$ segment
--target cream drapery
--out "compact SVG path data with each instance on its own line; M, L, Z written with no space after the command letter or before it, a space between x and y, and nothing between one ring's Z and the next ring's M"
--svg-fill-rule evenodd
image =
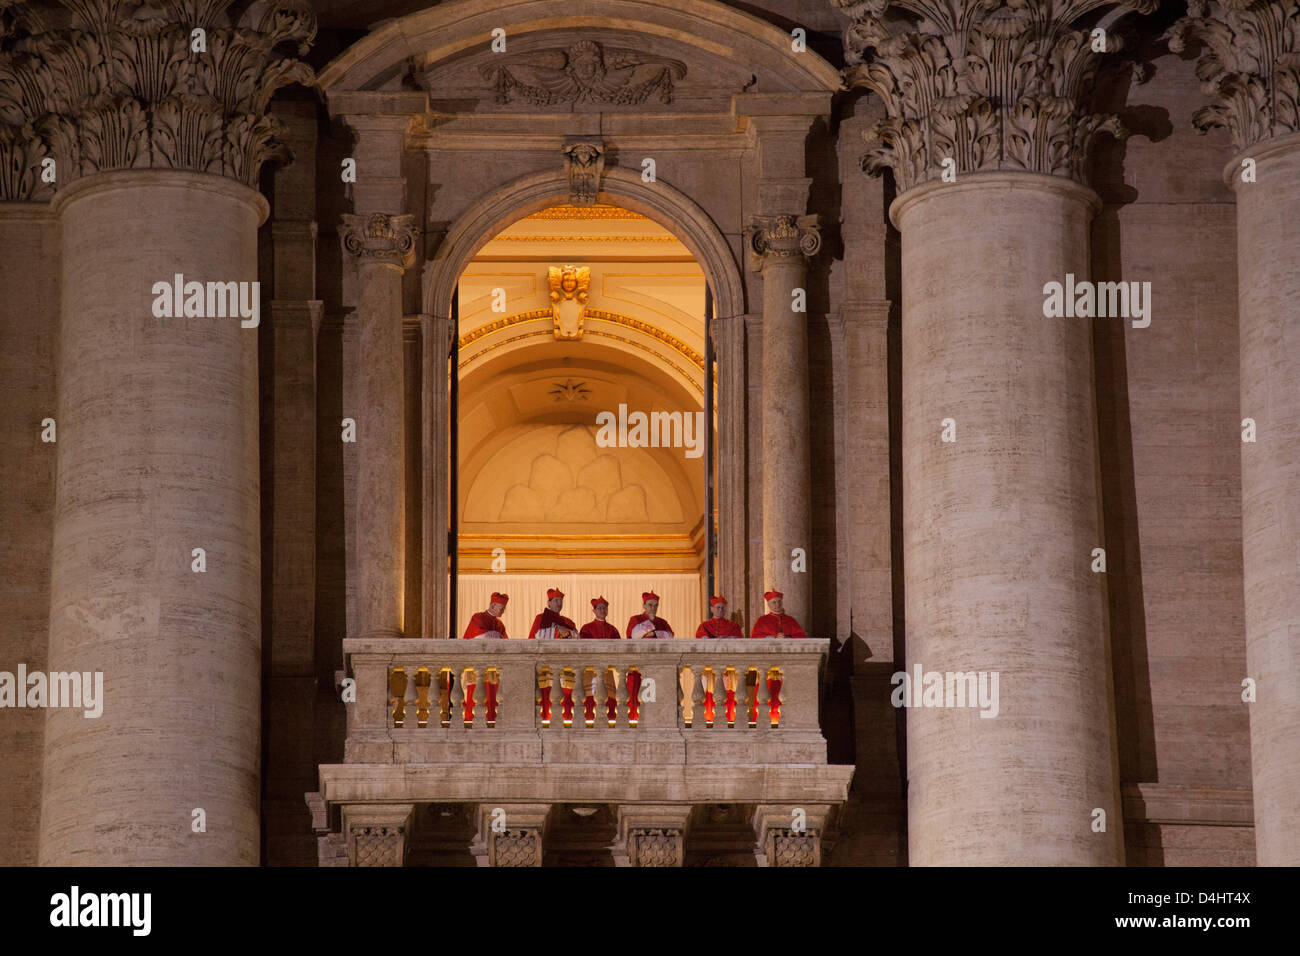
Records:
M678 638L692 638L703 616L701 609L700 575L692 573L598 574L493 574L462 574L458 576L458 621L453 637L462 637L472 614L487 609L491 592L498 591L510 597L503 618L510 638L527 638L534 617L546 607L546 591L554 586L565 593L563 612L580 627L592 619L590 599L604 596L610 604L608 619L624 638L628 618L642 611L641 593L653 590L660 598L658 616L668 621Z

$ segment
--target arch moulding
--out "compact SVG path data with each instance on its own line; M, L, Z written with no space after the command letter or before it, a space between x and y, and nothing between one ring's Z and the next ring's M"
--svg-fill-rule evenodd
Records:
M623 207L654 219L668 229L688 247L704 271L714 295L714 312L718 319L744 315L744 288L740 268L726 238L706 212L685 194L662 182L643 183L640 174L617 168L605 168L597 201ZM480 199L455 221L429 262L423 284L422 313L447 318L454 289L460 274L481 248L507 226L521 218L551 206L569 202L568 174L557 164L557 170L526 175L500 187Z

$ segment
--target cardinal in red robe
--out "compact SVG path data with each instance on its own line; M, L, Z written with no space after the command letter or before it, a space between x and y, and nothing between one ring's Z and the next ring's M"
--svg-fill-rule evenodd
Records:
M508 601L508 595L494 592L491 596L488 610L476 613L472 616L463 636L464 640L479 637L495 639L507 639L506 627L500 616L503 612Z
M556 589L547 589L547 608L534 618L528 639L564 639L577 636L578 632L577 624L559 613L563 606L564 593Z
M769 613L758 618L754 623L750 636L752 638L780 637L793 638L807 638L806 634L794 618L783 613L783 593L775 590L765 592L764 597L768 605Z
M644 613L633 616L628 623L626 631L628 639L673 638L675 635L668 623L663 619L656 616L659 603L659 596L653 592L644 592L642 596Z
M724 596L712 596L710 600L710 607L711 617L699 625L695 634L695 638L743 638L744 634L739 625L726 617L727 609L727 602Z
M610 639L617 640L621 639L618 629L606 621L608 610L608 602L602 597L598 597L591 600L595 620L584 625L579 634L580 639Z

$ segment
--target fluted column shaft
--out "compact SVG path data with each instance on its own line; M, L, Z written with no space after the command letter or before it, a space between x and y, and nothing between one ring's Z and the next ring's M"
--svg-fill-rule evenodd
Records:
M1249 152L1257 164L1257 182L1242 183L1240 159L1228 166L1237 196L1238 284L1239 293L1241 416L1256 421L1256 441L1241 444L1243 547L1247 674L1257 685L1256 700L1249 705L1257 856L1258 865L1300 866L1300 304L1300 133L1269 144L1262 144Z
M343 247L358 260L358 316L360 324L360 365L357 390L359 403L356 412L358 465L356 512L357 531L358 637L402 636L404 625L405 559L404 349L403 340L402 276L413 249L412 217L375 214L368 216L344 216Z
M809 379L806 300L807 255L815 254L821 243L814 216L756 217L749 233L752 265L762 271L763 280L762 353L762 464L764 588L774 587L785 593L785 612L806 623L810 609L810 582L806 556L811 552ZM796 548L804 554L798 570L793 570Z
M259 858L259 715L261 664L257 330L241 327L241 317L158 316L151 287L181 274L186 281L250 282L257 278L256 234L268 204L251 189L221 177L180 171L104 172L61 190L54 204L64 235L58 373L58 457L51 582L49 670L103 674L103 716L88 719L81 709L50 709L46 722L40 852L41 865L256 865ZM194 831L195 810L203 811L206 831Z
M902 357L904 550L907 668L925 671L998 674L999 710L987 719L976 706L920 706L907 711L909 854L913 865L1094 865L1120 862L1122 831L1112 761L1109 676L1100 582L1088 565L1099 540L1089 320L1043 317L1043 283L1088 275L1088 224L1099 205L1094 193L1067 180L1034 174L985 173L958 182L917 187L898 199L891 213L902 234ZM1094 807L1106 811L1107 833L1091 830ZM956 429L953 443L940 440L946 424ZM976 241L969 230L975 222L983 224Z

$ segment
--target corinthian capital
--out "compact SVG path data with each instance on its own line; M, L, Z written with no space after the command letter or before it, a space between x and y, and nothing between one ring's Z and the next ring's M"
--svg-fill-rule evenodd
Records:
M1196 112L1192 122L1202 133L1216 127L1228 130L1236 147L1243 150L1267 139L1300 132L1300 3L1295 0L1223 0L1219 2L1188 1L1188 15L1175 23L1169 33L1170 49L1180 53L1191 41L1203 44L1196 70L1204 92L1219 102Z
M343 226L341 233L344 248L348 253L364 262L374 262L394 265L404 269L413 262L414 239L414 216L410 214L396 215L374 213L366 216L349 214L342 215Z
M1101 58L1122 46L1119 36L1097 37L1079 21L1097 9L1114 8L1108 22L1127 12L1151 13L1157 0L834 0L853 19L845 34L848 84L868 87L882 98L888 115L866 136L872 149L863 159L863 169L873 173L892 167L901 191L941 176L950 158L957 173L999 169L1038 172L1082 181L1091 140L1102 130L1118 137L1126 135L1116 116L1089 112L1088 100Z
M753 216L746 232L746 246L750 254L751 267L756 271L760 271L771 262L791 259L796 256L812 257L819 251L821 244L820 226L816 215Z
M0 200L47 198L57 188L98 171L137 168L169 168L215 173L255 187L263 162L285 153L275 139L279 127L267 113L268 100L281 85L312 82L313 72L295 57L276 52L287 46L295 54L305 53L315 33L315 18L308 0L256 0L250 4L221 0L40 0L19 4L0 1L0 170ZM53 182L41 177L41 159L55 159Z

